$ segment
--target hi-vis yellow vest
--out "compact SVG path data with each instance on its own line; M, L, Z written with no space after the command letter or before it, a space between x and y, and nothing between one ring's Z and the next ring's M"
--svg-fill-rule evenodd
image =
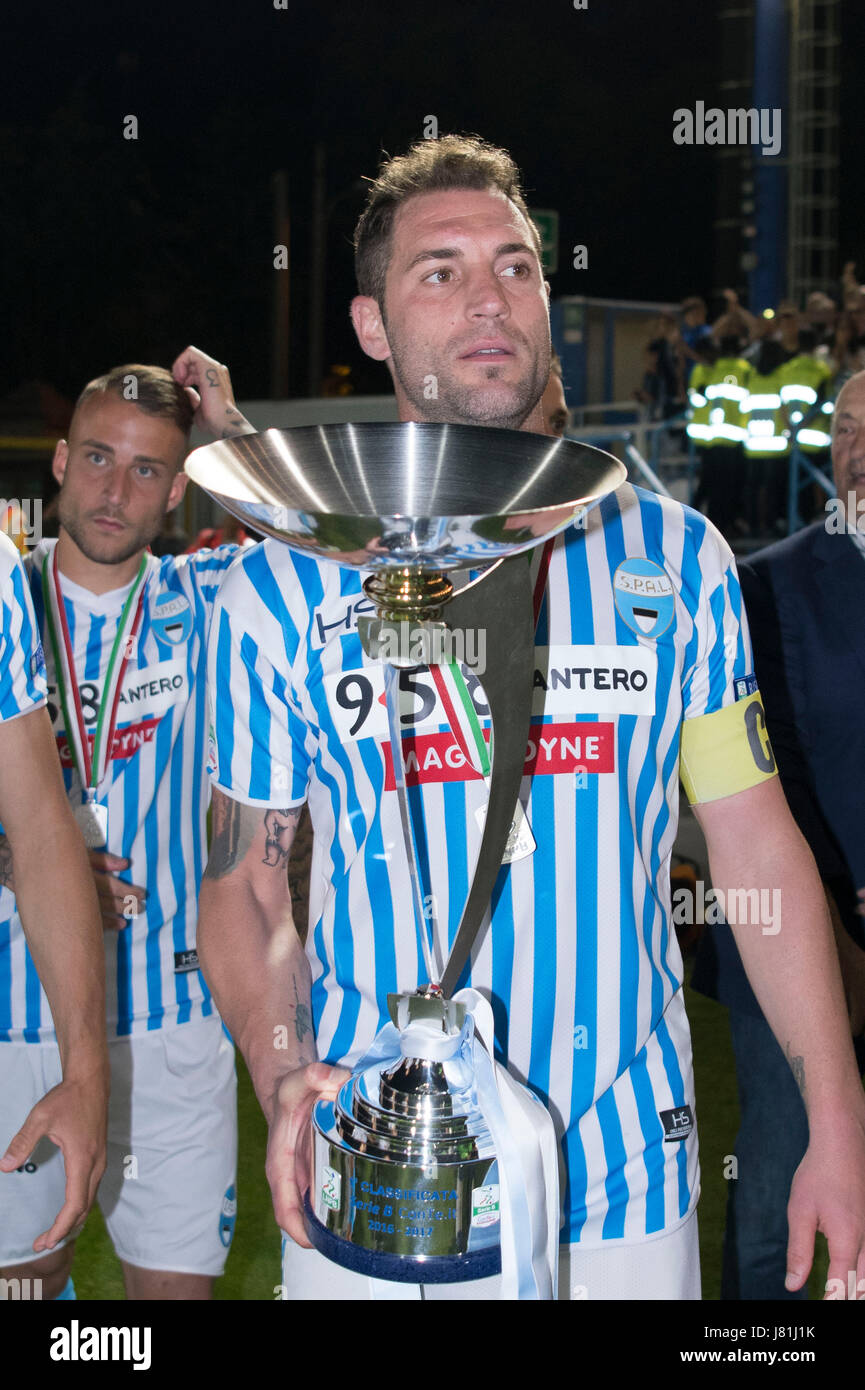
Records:
M793 358L780 369L783 380L780 391L781 400L787 411L791 435L795 435L799 448L806 453L815 453L831 445L830 424L834 407L832 400L824 400L818 413L809 420L806 426L800 428L800 422L812 412L823 388L824 395L833 376L828 364L804 352Z
M782 457L790 451L790 440L786 430L786 422L781 406L781 389L784 382L782 365L769 375L761 375L754 369L750 377L748 398L744 405L746 432L744 448L747 457Z
M744 422L741 411L748 394L748 382L751 371L750 365L744 358L718 358L711 367L703 369L707 372L703 389L708 415L706 426L707 432L705 442L709 444L735 445L743 441L745 436Z
M692 370L688 385L688 396L690 408L690 418L686 428L688 436L699 446L704 447L714 441L709 425L710 404L705 395L705 388L710 379L712 368L702 363L697 363Z

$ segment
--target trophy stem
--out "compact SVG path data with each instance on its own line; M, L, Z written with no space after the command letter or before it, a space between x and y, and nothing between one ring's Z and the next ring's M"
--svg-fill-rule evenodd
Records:
M441 617L441 610L453 593L453 586L443 573L420 571L416 568L402 567L379 570L363 582L364 591L376 604L378 618L387 621L410 619L436 621Z

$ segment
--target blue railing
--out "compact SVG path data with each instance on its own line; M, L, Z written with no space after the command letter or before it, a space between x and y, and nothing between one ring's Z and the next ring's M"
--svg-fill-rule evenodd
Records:
M685 416L681 415L660 421L648 422L638 418L633 424L580 427L567 431L567 437L616 452L617 448L631 475L635 474L641 484L662 495L672 497L672 493L661 475L666 471L686 480L688 502L692 503L696 489L696 454L690 442L684 439ZM686 453L672 447L671 430L682 430Z

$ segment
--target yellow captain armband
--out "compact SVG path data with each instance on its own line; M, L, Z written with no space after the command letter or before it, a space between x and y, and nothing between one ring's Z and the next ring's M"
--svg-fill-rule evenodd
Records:
M690 804L696 804L717 800L747 789L777 775L777 768L767 732L764 709L759 692L756 692L719 710L683 722L680 743L680 777Z

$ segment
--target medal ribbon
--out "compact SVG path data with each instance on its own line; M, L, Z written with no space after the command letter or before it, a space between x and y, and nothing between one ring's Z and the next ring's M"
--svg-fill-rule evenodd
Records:
M464 677L457 663L452 662L444 666L432 666L430 670L435 685L441 699L454 737L468 764L488 780L491 771L489 749ZM533 604L535 629L537 629L555 538L544 543L534 589ZM448 685L455 694L450 693Z
M45 563L42 574L48 632L52 648L69 749L88 799L92 799L105 774L116 727L121 686L130 656L131 643L140 626L147 573L147 554L143 555L138 571L124 605L112 647L97 718L92 750L89 745L74 665L74 655L68 627L57 565L57 546Z

